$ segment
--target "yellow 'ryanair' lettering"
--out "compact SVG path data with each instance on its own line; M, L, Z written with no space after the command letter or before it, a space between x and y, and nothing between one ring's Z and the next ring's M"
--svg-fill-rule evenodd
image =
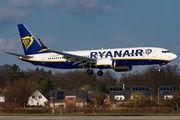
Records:
M26 49L27 51L28 49L32 44L34 40L33 36L26 36L21 39Z

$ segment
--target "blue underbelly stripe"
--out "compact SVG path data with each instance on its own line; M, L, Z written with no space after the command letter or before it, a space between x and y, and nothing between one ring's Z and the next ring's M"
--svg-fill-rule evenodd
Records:
M158 64L162 65L160 64L166 64L170 61L158 60L116 60L116 66L126 66L141 65L147 65ZM82 68L82 67L78 65L80 64L73 65L73 62L40 62L23 60L30 63L31 63L35 65L38 65L47 67L56 68L65 69ZM101 66L103 65L99 66L99 67L97 66L98 69L100 67L104 69L106 68L110 68L110 66Z

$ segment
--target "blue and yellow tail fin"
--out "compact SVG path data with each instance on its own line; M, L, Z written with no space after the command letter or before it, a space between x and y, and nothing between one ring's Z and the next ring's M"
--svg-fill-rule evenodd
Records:
M28 55L40 53L38 52L44 48L37 42L35 38L27 28L24 24L18 24L19 33L21 38L22 45L24 50L25 55Z

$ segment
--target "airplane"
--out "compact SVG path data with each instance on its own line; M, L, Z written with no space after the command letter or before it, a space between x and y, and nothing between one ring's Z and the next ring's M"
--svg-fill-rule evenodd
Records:
M116 71L117 72L130 71L132 70L132 66L143 65L151 65L158 64L160 67L167 64L173 60L177 58L177 55L173 53L166 49L157 47L138 47L126 48L100 49L92 50L70 51L56 51L49 48L44 44L42 40L38 39L38 42L36 39L24 24L17 24L24 52L24 55L8 52L4 52L18 57L20 60L31 63L35 65L43 66L52 68L69 69L86 68L87 70L87 74L93 74L93 69L96 68L100 70L96 72L98 76L102 76L103 74L103 69L112 69Z

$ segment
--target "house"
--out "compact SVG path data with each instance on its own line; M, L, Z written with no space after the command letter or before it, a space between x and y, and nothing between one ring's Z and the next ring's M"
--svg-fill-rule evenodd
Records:
M45 106L45 102L49 102L48 101L37 89L28 99L27 107L28 106Z
M49 91L46 95L45 94L46 98L50 101L53 101L54 102L54 106L57 107L64 107L64 108L69 106L78 107L83 107L86 103L87 105L88 94L87 96L87 91L83 90L72 90L60 89L56 89L54 90Z
M176 92L180 93L180 86L176 85L174 86L160 86L158 89L158 100L161 99L163 99L168 100L173 98L173 94Z
M0 95L0 102L5 102L5 96L1 94Z
M127 102L131 96L132 93L137 92L142 92L145 96L145 97L149 98L150 96L150 94L149 87L141 86L125 86L124 84L121 86L110 86L110 101L112 105L114 103L115 104L117 103L122 104Z
M76 96L74 95L72 96L65 96L66 106L69 107L76 107Z
M111 105L110 104L110 96L108 95L104 101L104 104L107 106Z

